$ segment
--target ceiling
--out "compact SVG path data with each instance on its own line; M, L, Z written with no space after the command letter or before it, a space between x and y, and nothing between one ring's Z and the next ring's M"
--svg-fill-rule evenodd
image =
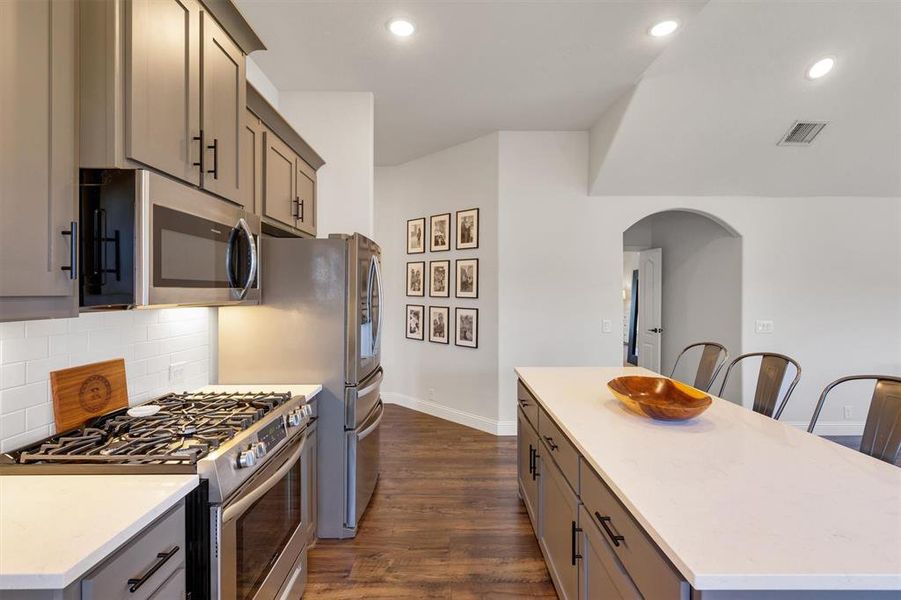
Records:
M375 164L392 166L496 130L586 130L618 96L634 85L663 48L680 37L681 30L668 40L647 36L648 27L666 18L688 22L704 5L705 1L520 1L316 2L281 0L238 0L237 4L269 49L252 57L280 91L373 91L375 100ZM385 28L389 19L399 16L410 18L418 28L412 38L396 39Z
M601 195L901 196L901 3L887 0L871 2L711 2L647 71L636 89L622 97L601 119L595 131L606 130L605 157L595 156L591 193ZM795 120L824 120L830 122L809 147L783 147L776 144ZM806 79L805 71L817 58L833 55L837 64L831 73L819 80Z

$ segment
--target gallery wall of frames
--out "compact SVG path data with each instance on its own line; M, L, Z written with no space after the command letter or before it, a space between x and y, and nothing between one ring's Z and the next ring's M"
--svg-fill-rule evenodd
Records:
M427 338L430 342L449 345L452 338L457 347L478 348L479 312L473 301L479 298L479 260L473 251L479 249L479 208L472 208L453 213L444 213L407 220L407 254L409 259L406 266L406 294L408 298L423 298L422 304L407 303L405 325L407 339L423 341ZM443 253L449 252L456 250L453 260ZM418 261L416 255L422 255Z

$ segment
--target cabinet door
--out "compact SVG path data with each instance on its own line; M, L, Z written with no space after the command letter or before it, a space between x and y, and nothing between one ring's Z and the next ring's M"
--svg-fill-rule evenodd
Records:
M207 12L202 14L202 26L203 50L201 67L202 95L202 122L204 150L203 169L203 188L235 202L241 202L242 185L240 163L242 134L246 109L245 57L239 48Z
M242 198L241 202L247 211L262 217L263 163L263 133L264 129L259 118L248 109L245 113L244 125L242 129L242 157L240 165L241 170Z
M290 227L295 227L296 223L295 180L295 166L296 156L292 150L268 129L264 134L265 145L264 162L264 181L263 216L270 218Z
M550 460L545 460L539 457L538 463L540 476L540 535L539 540L545 555L548 569L562 599L576 599L578 590L578 560L576 556L578 548L578 500L557 466Z
M296 198L297 228L313 236L316 236L316 172L301 159L297 157L296 184Z
M200 5L194 0L134 0L126 5L126 153L128 157L195 185L200 184L200 67Z
M641 600L642 597L623 566L584 507L579 508L579 522L582 530L580 552L582 557L579 587L579 599L584 600L606 599L615 600Z
M76 315L77 311L77 289L73 271L62 269L72 264L72 235L62 235L76 218L77 180L76 75L76 40L77 4L63 0L15 0L0 2L0 94L0 255L0 320Z
M518 471L521 493L535 533L539 536L539 530L537 521L538 509L538 482L539 474L537 470L538 443L537 434L520 409L518 415Z

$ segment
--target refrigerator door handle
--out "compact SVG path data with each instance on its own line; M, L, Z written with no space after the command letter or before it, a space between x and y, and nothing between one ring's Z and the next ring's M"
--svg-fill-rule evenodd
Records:
M380 345L380 339L382 328L382 314L383 310L382 293L382 285L380 269L378 257L374 254L371 259L375 280L378 290L378 314L376 322L376 326L375 335L372 336L372 355L376 355ZM369 295L370 309L370 315L372 315L372 294L371 289L373 280L370 276L370 291Z
M357 398L364 397L370 393L376 388L380 385L383 379L383 370L380 366L374 375L372 383L361 389L357 393Z
M368 426L364 429L357 433L357 437L358 441L361 441L367 437L379 426L383 416L384 412L384 405L380 402L377 409L377 415L373 423Z

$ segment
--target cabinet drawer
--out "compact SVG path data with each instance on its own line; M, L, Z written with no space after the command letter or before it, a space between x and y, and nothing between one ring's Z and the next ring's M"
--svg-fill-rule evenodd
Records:
M575 448L543 409L539 406L538 429L539 437L544 444L546 457L552 457L559 467L567 481L574 491L579 494L580 490L579 479L579 466L580 456Z
M178 507L169 512L130 541L116 554L82 580L82 600L111 600L116 599L143 600L151 597L164 583L169 584L168 579L177 571L185 566L185 511L183 501ZM154 573L145 579L134 592L130 591L129 579L139 579L146 576L158 563L161 563ZM172 553L170 558L166 559L159 555Z
M538 428L538 404L521 381L518 381L517 390L517 402L525 415L534 428Z
M179 568L176 572L171 575L154 593L150 600L181 600L185 598L186 594L186 578L184 568Z
M606 485L583 459L580 465L581 487L581 499L592 523L600 529L606 542L611 546L644 597L665 600L687 598L688 585L638 524L616 498ZM622 536L615 540L613 536Z

